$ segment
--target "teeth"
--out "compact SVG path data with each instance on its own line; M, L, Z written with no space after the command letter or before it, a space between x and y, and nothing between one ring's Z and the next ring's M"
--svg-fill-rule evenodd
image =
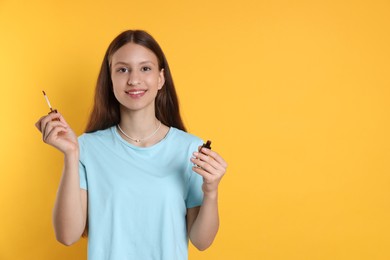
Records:
M140 94L146 92L144 91L133 91L131 92L126 92L129 94L135 95Z

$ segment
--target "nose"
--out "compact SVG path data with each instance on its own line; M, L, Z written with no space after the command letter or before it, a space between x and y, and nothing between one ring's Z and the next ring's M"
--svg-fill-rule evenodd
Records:
M134 71L133 71L129 73L129 75L127 83L130 87L131 86L139 85L141 82L139 75Z

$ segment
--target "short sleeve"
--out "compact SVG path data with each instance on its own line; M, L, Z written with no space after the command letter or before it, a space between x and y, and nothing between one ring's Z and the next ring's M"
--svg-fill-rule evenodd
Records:
M201 206L203 201L203 192L202 188L203 182L203 177L200 175L192 171L189 181L189 185L186 203L186 207L189 208L198 207L196 206Z
M189 174L189 178L188 191L186 201L186 206L187 208L191 208L199 206L201 206L203 201L203 192L202 188L203 182L203 177L192 170L193 163L192 165L192 162L189 166L188 170ZM191 152L191 156L193 151L197 150L198 146L202 144L202 143L201 139L199 141L192 145Z
M88 190L87 177L86 168L84 163L82 162L85 160L84 155L85 151L84 150L84 137L83 135L78 138L80 149L79 169L80 188L86 190Z
M80 188L85 189L83 190L88 190L87 180L86 171L84 164L80 161L79 162L79 170L80 184Z

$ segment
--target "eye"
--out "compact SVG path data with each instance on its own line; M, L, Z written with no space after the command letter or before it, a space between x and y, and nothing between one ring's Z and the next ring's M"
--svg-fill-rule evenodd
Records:
M142 67L141 70L142 71L146 72L144 71L150 71L151 69L151 67L145 66L146 67Z
M116 71L120 73L125 73L129 71L129 69L125 67L120 67L122 68L118 68Z

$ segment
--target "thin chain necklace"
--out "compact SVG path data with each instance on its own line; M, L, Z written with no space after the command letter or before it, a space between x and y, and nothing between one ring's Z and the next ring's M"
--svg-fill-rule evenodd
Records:
M162 124L161 125L161 121L159 121L159 125L155 131L150 135L144 138L140 139L133 138L129 136L123 131L119 125L119 123L117 126L120 132L129 139L137 143L141 143L139 142L144 141L152 137L157 133L160 128Z

